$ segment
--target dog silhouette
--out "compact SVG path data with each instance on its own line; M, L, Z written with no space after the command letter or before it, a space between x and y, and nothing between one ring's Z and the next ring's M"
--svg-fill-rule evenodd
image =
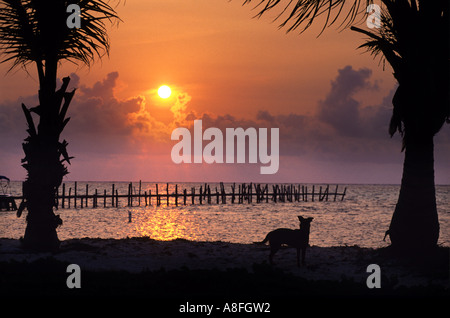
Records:
M273 257L283 244L297 249L297 266L301 267L300 266L300 250L302 257L302 265L306 264L305 263L305 256L306 250L309 245L310 224L314 217L303 218L302 216L298 216L300 223L300 228L293 230L294 229L281 228L274 230L268 233L263 241L253 243L262 245L268 242L270 246L270 250L269 261L273 266Z

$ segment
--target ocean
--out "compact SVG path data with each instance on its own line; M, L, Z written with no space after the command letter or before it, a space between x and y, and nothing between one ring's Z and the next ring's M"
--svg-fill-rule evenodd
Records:
M270 202L256 203L255 197L252 203L232 204L229 196L226 204L217 203L214 195L212 202L192 205L189 197L185 206L180 198L176 207L174 198L170 198L168 207L166 203L166 196L162 197L161 205L157 207L155 197L151 205L145 206L144 199L141 199L141 206L137 206L139 200L134 198L133 207L127 207L127 198L120 198L118 207L110 207L110 198L106 208L103 207L103 199L99 199L98 208L92 208L91 199L88 207L80 208L79 201L77 207L58 209L55 213L60 215L64 223L57 229L60 240L85 237L96 238L107 238L148 237L159 240L171 240L179 238L197 241L221 241L235 243L249 243L262 240L269 231L278 228L299 228L298 215L315 218L311 224L310 244L323 247L338 246L382 247L389 245L389 238L383 241L384 233L388 228L400 189L400 185L360 185L344 184L339 186L338 192L342 192L347 186L346 196L342 202L339 197L335 202L331 196L327 202L318 200L305 202ZM445 184L436 186L440 231L439 244L450 246L450 186ZM16 218L16 211L0 211L0 237L17 239L24 235L26 224L26 210L20 218ZM110 195L113 183L119 194L127 194L129 182L83 182L77 182L78 194L85 194L85 187L88 183L90 195L96 188L101 195L105 188ZM202 183L178 183L178 193L182 193L182 189L187 189L188 194L193 186L198 191ZM21 196L21 182L11 182L11 195ZM142 192L151 190L155 193L156 183L142 182ZM166 183L159 183L159 194L166 194ZM220 190L220 184L209 183L213 193L216 187ZM169 183L169 193L175 192L175 183ZM74 186L74 182L66 182L66 195L69 188ZM133 183L133 192L137 193L138 183ZM228 194L231 189L231 183L224 186ZM336 185L330 185L330 192L334 191ZM320 185L315 185L317 192ZM308 185L309 192L313 185Z

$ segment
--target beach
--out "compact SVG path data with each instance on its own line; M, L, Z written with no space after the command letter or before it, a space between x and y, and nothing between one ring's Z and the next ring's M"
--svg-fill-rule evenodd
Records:
M346 200L309 202L222 204L155 205L127 207L125 202L119 202L119 207L73 208L58 209L58 213L65 223L57 231L61 242L59 251L52 253L36 253L22 249L20 239L26 229L25 217L17 218L14 211L3 212L0 227L3 236L0 240L0 274L3 296L9 298L15 295L30 297L36 295L64 299L75 297L86 299L105 298L140 298L179 302L196 299L199 304L205 299L217 300L232 299L240 302L249 299L268 301L302 298L374 298L423 297L438 299L449 296L449 268L448 226L450 219L447 212L449 186L437 187L440 207L441 236L436 253L399 258L390 251L388 238L385 242L382 237L388 226L399 186L379 185L350 185ZM253 244L264 239L267 233L276 228L298 228L298 215L313 218L305 265L297 268L296 249L284 247L274 255L274 265L269 264L270 246ZM71 274L67 269L70 264L79 265L81 288L68 288L66 281ZM91 183L89 187L110 188L110 183ZM372 286L374 274L379 274L379 288ZM143 183L143 189L154 190L155 184ZM119 184L115 186L123 191L127 184ZM373 266L378 266L379 273L373 273ZM201 184L185 184L199 188ZM17 182L16 191L21 190Z
M306 252L306 265L297 268L295 248L282 248L274 257L275 265L268 265L269 247L253 244L242 244L222 242L199 242L180 239L169 241L158 241L144 237L124 239L107 239L85 238L62 241L59 251L52 253L37 253L24 250L17 239L0 239L0 258L2 281L2 296L28 295L38 288L40 295L50 295L57 298L67 296L68 292L81 298L100 297L136 297L170 299L177 298L216 299L229 298L270 300L274 299L293 298L297 296L338 298L345 297L426 297L437 299L449 296L449 247L441 247L432 257L394 258L386 248L374 249L355 246L321 247L312 245ZM65 283L70 273L66 271L68 264L77 264L81 270L81 287L75 292L67 287ZM367 281L372 272L366 270L370 264L379 264L381 275L381 288L369 288Z

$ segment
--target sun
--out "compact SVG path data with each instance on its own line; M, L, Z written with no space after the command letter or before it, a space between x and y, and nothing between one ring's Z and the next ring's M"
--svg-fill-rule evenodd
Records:
M170 97L171 95L171 90L169 86L165 85L161 86L160 86L158 90L158 94L161 98L166 99Z

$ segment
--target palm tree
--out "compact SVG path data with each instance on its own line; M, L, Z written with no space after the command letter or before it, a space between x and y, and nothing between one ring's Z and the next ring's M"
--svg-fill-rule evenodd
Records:
M365 30L354 26L350 28L369 37L361 47L375 55L381 54L383 63L387 61L391 66L398 84L393 100L393 113L389 127L391 138L397 131L403 136L403 148L405 153L400 193L387 234L390 234L391 246L399 250L409 250L419 247L426 248L436 246L439 235L439 226L436 203L434 173L434 148L433 139L445 122L450 123L450 43L449 2L445 0L428 1L424 0L381 0L381 18L380 28ZM280 27L288 27L288 32L298 29L307 30L318 16L325 16L325 22L322 30L336 22L339 16L345 15L341 23L346 27L353 23L356 19L374 1L312 0L283 1L279 0L262 0L256 5L261 7L258 16L277 7L281 7L281 13L276 17L284 19ZM251 3L247 0L243 3Z
M66 92L71 78L65 77L60 88L56 91L58 67L63 60L90 65L95 59L109 53L109 41L105 26L106 21L115 22L119 20L113 8L103 1L74 0L2 0L0 10L0 49L5 57L2 62L12 62L11 70L19 66L26 68L31 62L36 65L39 82L39 105L30 109L21 104L28 126L28 135L23 144L25 156L22 160L23 166L27 171L27 177L23 185L24 200L18 209L18 217L26 206L28 211L26 231L22 242L25 247L42 251L55 250L60 246L55 228L63 222L53 211L57 189L68 172L65 162L69 164L71 159L67 153L67 140L60 141L60 135L70 119L66 114L76 89ZM70 15L67 11L68 4L77 4L81 10L81 24L79 28L69 28L67 21ZM35 113L40 118L36 127L31 113Z

